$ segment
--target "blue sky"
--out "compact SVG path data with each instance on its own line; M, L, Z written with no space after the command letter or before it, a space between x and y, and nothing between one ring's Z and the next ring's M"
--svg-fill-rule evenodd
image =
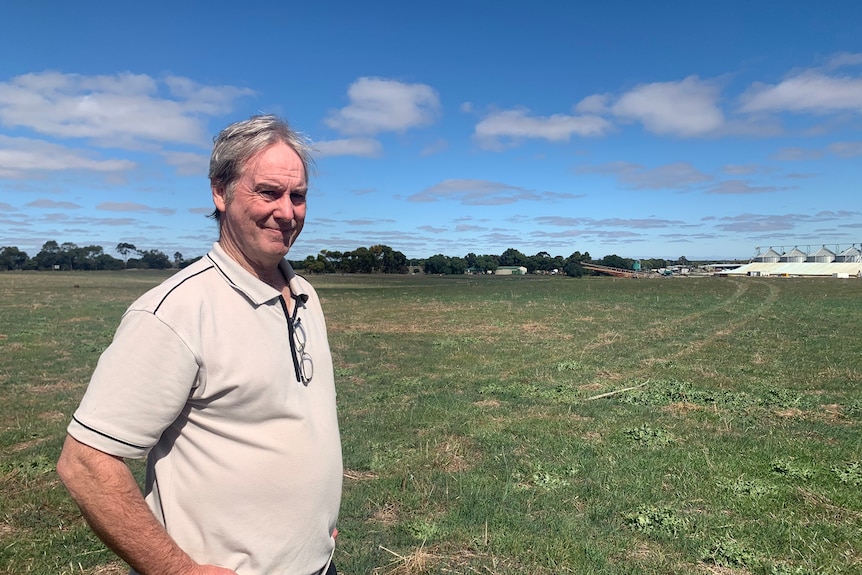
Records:
M862 3L854 1L552 2L461 1L413 2L50 2L4 2L0 31L0 246L17 246L34 256L46 240L103 245L110 254L119 241L191 257L204 254L217 236L206 172L212 136L228 123L260 112L280 114L315 143L317 170L311 177L306 227L288 257L298 260L321 251L385 244L414 259L434 255L499 254L508 248L566 256L576 251L627 257L750 258L758 246L845 247L862 242Z

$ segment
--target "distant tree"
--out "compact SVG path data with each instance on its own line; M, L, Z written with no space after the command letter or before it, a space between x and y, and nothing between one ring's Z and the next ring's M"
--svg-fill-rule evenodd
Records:
M684 265L689 265L691 262L684 256L680 256L677 261L677 265L686 266Z
M570 277L582 277L586 272L585 268L582 267L581 263L589 263L591 260L588 251L582 254L578 251L574 251L566 260L562 268L565 274Z
M137 247L133 244L124 242L119 242L114 250L121 255L125 264L128 265L128 257L130 253L138 253Z
M22 270L26 268L29 258L28 254L13 246L0 248L0 269L7 270Z
M159 250L153 249L151 250L147 250L140 252L141 254L140 262L141 266L146 269L165 269L171 267L171 262L167 255Z
M407 258L403 253L394 250L390 247L385 245L374 245L369 248L369 252L373 255L375 260L374 271L384 273L407 273Z
M202 256L197 256L197 257L190 259L184 259L182 263L181 261L180 267L181 269L187 267L201 259L202 259Z
M513 248L507 248L499 257L499 266L521 266L528 267L529 262L529 258L521 252Z
M375 269L376 258L366 247L361 247L349 252L344 252L342 260L346 271L350 273L372 273Z
M449 258L442 254L437 254L425 260L424 265L424 272L427 274L450 274Z
M615 254L607 255L597 262L604 266L613 267L623 269L632 269L634 260L621 257Z
M183 256L181 252L177 251L173 254L173 262L175 267L180 268L183 261Z
M319 255L316 259L313 255L309 255L304 262L304 269L311 273L324 273L326 270L326 262Z
M54 269L55 265L60 265L60 246L56 241L51 240L44 243L39 253L34 258L36 264L36 268L46 270Z

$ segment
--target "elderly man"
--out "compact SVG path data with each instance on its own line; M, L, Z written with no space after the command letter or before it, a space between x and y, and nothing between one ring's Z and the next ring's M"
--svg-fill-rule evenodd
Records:
M145 294L126 311L114 339L100 359L84 397L71 422L57 471L95 533L140 575L256 575L336 573L331 561L341 492L342 459L336 411L334 378L324 319L318 299L310 284L296 274L284 258L302 229L306 213L309 150L304 140L276 116L259 116L228 126L216 137L209 172L220 238L206 256ZM123 459L148 457L144 497Z

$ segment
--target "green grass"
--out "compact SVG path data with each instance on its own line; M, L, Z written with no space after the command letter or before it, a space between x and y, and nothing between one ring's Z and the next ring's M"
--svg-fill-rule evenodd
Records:
M346 476L336 559L341 573L644 574L722 573L784 575L862 573L862 345L858 336L862 315L862 285L858 281L808 278L727 278L628 280L610 278L329 276L312 278L325 306L336 370ZM66 426L101 350L106 346L126 305L163 276L143 272L0 274L0 573L120 573L121 565L89 532L52 471Z

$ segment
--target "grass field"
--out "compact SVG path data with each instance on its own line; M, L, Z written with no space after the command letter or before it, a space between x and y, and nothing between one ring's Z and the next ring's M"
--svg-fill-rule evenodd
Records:
M543 277L485 277L327 276L310 278L324 301L335 363L345 466L345 484L336 561L343 574L471 573L494 574L680 574L697 573L790 575L862 573L862 281L808 278L718 278L643 280ZM126 305L164 276L150 273L0 273L0 574L116 574L125 569L90 533L58 481L53 467L68 423L101 350L107 345Z

